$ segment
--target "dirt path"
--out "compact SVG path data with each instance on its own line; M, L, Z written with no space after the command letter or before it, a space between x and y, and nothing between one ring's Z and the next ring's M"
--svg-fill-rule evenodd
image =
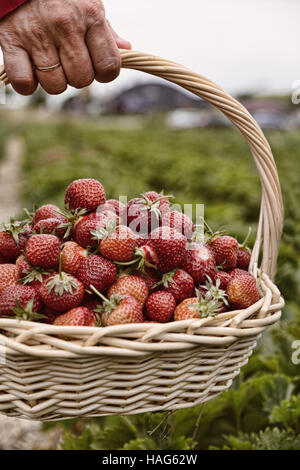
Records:
M0 221L3 222L9 221L10 217L18 216L22 210L20 199L20 191L22 182L21 169L23 150L23 145L21 140L16 137L9 138L5 145L5 153L3 158L0 162Z
M9 138L5 145L5 153L3 158L0 162L0 221L9 221L10 217L19 215L22 211L21 196L22 178L22 174L21 170L23 153L23 144L20 139L16 137ZM58 431L54 430L53 432L45 434L41 432L41 423L11 418L0 415L0 450L6 450L55 449L58 444L59 436Z

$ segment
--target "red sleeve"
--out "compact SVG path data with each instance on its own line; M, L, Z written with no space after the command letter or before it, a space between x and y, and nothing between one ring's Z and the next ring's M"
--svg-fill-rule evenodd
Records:
M27 1L28 0L0 0L0 19L1 19L8 14Z

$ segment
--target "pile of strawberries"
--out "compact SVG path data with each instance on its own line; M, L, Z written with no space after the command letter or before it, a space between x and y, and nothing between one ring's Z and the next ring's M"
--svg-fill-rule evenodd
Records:
M124 204L116 200L107 200L102 184L92 178L73 181L66 190L64 211L52 204L40 207L31 214L26 210L26 219L3 224L0 233L0 316L49 323L62 326L110 326L129 323L152 322L166 322L214 316L229 310L246 309L261 298L255 279L248 271L251 253L245 245L240 246L236 239L221 232L213 234L210 229L201 238L191 219L182 213L171 210L170 197L154 192L149 192Z

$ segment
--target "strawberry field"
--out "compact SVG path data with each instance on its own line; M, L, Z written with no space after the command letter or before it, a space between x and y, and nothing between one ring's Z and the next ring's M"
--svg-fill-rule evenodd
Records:
M26 143L23 167L24 184L22 191L22 203L30 210L33 205L51 202L62 206L65 188L73 179L91 177L98 179L105 185L108 198L116 198L125 194L129 199L143 192L152 190L176 195L176 204L205 203L205 217L214 230L224 226L242 243L250 225L255 233L260 197L259 180L248 148L238 132L233 129L173 132L155 121L133 130L103 129L94 123L61 121L51 123L26 122L8 126L7 132L16 134ZM216 448L245 449L300 449L300 364L292 360L294 342L300 339L300 207L300 133L285 133L273 132L268 135L279 169L285 205L286 217L285 228L279 260L277 282L287 302L282 321L265 334L258 349L235 382L231 390L205 405L167 414L156 413L129 417L115 417L70 421L52 426L61 426L63 435L62 445L63 449L205 449ZM5 130L0 128L1 138Z

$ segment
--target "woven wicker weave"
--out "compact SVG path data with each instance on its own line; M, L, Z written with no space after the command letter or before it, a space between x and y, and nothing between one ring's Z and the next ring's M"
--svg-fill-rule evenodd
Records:
M0 318L0 328L5 334L0 337L4 357L0 369L0 411L8 415L48 421L79 416L83 417L116 414L132 414L150 411L174 410L195 405L209 400L228 389L256 346L257 340L266 327L279 320L284 302L273 281L283 222L283 211L280 187L276 167L271 150L260 128L243 106L211 81L175 63L135 51L122 51L122 68L135 69L158 76L177 84L210 102L224 113L243 134L249 145L259 173L262 187L262 200L256 241L251 259L250 270L258 279L261 291L261 299L248 309L223 313L215 317L162 324L147 324L125 325L103 328L73 327L60 327ZM3 67L0 71L0 78L6 85L8 81ZM69 337L68 341L58 338L62 334ZM257 262L262 251L262 260L259 268Z

